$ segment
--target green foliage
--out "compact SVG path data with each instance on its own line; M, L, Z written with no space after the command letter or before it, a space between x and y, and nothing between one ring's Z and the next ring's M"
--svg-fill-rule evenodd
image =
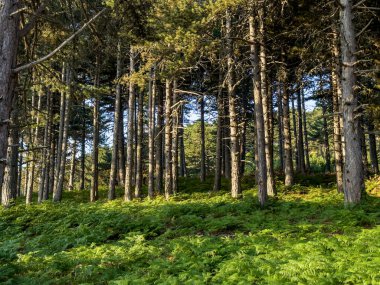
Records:
M212 178L201 184L195 179L180 180L181 193L168 202L159 197L152 201L136 200L128 204L119 199L109 202L105 201L106 189L101 191L102 200L95 203L84 203L88 198L88 192L65 192L64 202L57 204L48 202L41 205L26 206L20 203L11 209L0 210L0 282L7 284L200 284L379 284L380 249L378 245L380 226L379 198L369 196L363 204L351 210L345 209L342 205L343 197L328 185L334 176L313 176L309 177L298 177L296 186L287 189L279 183L279 199L273 199L265 209L260 209L254 189L245 190L242 200L233 200L227 192L227 182L223 181L223 192L210 193ZM252 181L248 177L244 183L245 188L251 187ZM375 188L375 181L367 183Z

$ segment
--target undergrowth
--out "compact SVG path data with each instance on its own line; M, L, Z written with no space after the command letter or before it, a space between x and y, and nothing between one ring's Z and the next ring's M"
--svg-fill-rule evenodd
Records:
M110 202L105 201L106 189L101 192L102 199L95 203L87 203L88 192L66 192L62 203L56 204L49 202L39 205L26 206L19 200L14 208L0 211L0 281L4 284L380 284L380 198L369 195L362 204L352 209L344 209L342 194L337 194L330 180L322 177L298 177L298 184L291 188L286 188L279 184L279 197L271 200L266 208L260 209L252 182L248 177L243 182L245 190L243 199L233 200L227 192L227 182L223 181L224 190L217 193L208 193L212 186L212 178L202 184L196 179L180 180L181 193L168 202L160 198L150 201L146 199L125 203L121 198ZM370 182L372 192L374 183ZM119 197L123 191L119 189Z

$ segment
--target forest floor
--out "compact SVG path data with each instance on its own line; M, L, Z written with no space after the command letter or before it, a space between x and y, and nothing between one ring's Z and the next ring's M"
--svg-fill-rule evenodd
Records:
M352 209L345 209L343 205L343 195L337 194L333 184L334 176L311 176L298 178L296 186L287 189L280 185L278 199L271 199L266 209L260 209L254 188L248 177L244 179L244 199L233 201L227 191L228 185L223 181L223 191L210 195L208 190L212 188L212 178L203 183L194 178L179 181L181 193L168 202L159 197L153 201L144 200L125 203L121 198L110 202L106 201L106 189L101 191L101 200L95 203L88 203L89 192L65 192L62 203L56 204L49 202L39 205L24 206L21 200L11 209L0 209L0 282L7 284L239 284L380 284L380 178L369 180L366 187L370 194L362 204ZM119 188L119 197L123 194Z

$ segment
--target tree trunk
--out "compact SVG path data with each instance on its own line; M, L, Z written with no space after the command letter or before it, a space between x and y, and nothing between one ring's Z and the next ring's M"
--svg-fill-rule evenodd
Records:
M184 108L183 104L181 104L180 109L180 116L179 135L179 141L180 161L180 174L178 174L182 177L187 177L187 173L186 160L184 142Z
M119 123L118 144L118 156L117 160L118 164L118 185L120 186L124 186L125 182L126 161L125 146L124 125L124 114L123 109L124 111L123 104L123 100L121 100L120 104L120 108L119 113L120 111Z
M75 176L76 164L76 157L77 143L75 140L72 145L72 152L70 170L70 174L68 188L69 191L73 191L74 189Z
M4 207L9 207L12 200L16 198L17 189L18 161L19 137L18 114L17 106L11 111L11 126L9 131L8 144L8 148L7 163L5 169L4 178L1 190L1 202Z
M80 190L82 190L82 192L85 188L85 165L86 151L85 147L86 143L86 115L85 117L86 111L86 106L85 99L83 99L82 104L82 112L83 116L82 121L81 140L81 177Z
M92 177L90 196L90 201L94 202L98 200L99 174L99 165L98 161L99 153L100 131L99 129L100 119L99 111L100 107L100 102L99 95L97 91L97 88L99 88L100 82L100 78L99 55L96 58L96 66L94 82L94 87L96 88L96 91L93 108L93 142L92 165L92 172L91 179Z
M306 173L305 158L304 141L303 136L304 136L303 127L303 125L302 106L301 95L301 83L297 92L297 113L298 133L298 144L299 164L301 174L305 174Z
M119 81L121 76L121 44L118 40L117 51L116 77L117 83L115 93L115 105L114 118L113 139L113 143L111 163L110 177L109 186L108 199L111 200L115 199L116 195L115 194L115 188L117 176L117 168L119 144L119 136L120 130L119 132L120 122L120 116L122 116L121 111L121 85Z
M359 120L355 114L358 104L356 95L354 91L355 81L356 83L355 73L356 55L355 57L356 48L355 33L352 21L352 0L340 0L341 30L342 71L342 94L343 128L343 132L345 139L345 153L344 176L344 184L345 204L350 205L355 204L360 202L362 193L364 190L364 176L362 158L362 151L360 137L360 127Z
M222 150L223 144L222 139L223 121L222 116L224 115L223 94L222 83L223 85L223 74L221 68L219 71L219 82L217 98L217 109L218 113L217 122L216 152L215 171L213 191L219 191L221 188L222 160Z
M172 176L172 130L171 126L172 122L171 123L172 115L172 82L167 79L166 82L166 86L165 109L165 198L168 200L170 196L173 192L172 190L173 185Z
M158 91L157 96L158 94L157 103L157 124L155 138L156 136L156 157L155 166L156 186L156 190L159 194L162 193L163 185L163 131L164 133L163 126L164 106L162 90L161 91L161 87Z
M332 172L331 171L331 161L329 145L329 137L327 119L327 104L326 99L322 99L322 103L323 123L323 132L324 140L323 140L325 155L325 163L326 161L325 167L325 171L328 173Z
M280 165L280 169L281 173L284 173L285 165L284 156L285 158L284 149L284 137L283 132L284 128L283 121L283 111L282 102L283 98L282 93L282 88L281 83L279 83L278 88L277 106L278 108L278 122L279 142L279 151Z
M14 1L0 0L0 61L0 98L1 96L0 104L0 185L2 185L5 166L7 161L8 141L8 133L10 114L15 95L14 91L17 77L12 73L12 69L16 66L18 41L18 35L19 17L20 13L10 16L13 13L19 9L19 1Z
M136 151L136 172L135 193L135 197L140 199L141 195L143 180L143 167L142 154L143 132L143 104L144 92L139 92L138 99L137 120L137 130Z
M134 153L133 151L134 135L135 125L134 127L135 105L135 86L134 82L129 82L129 89L128 112L128 128L127 147L126 168L125 191L125 201L132 201L132 186L133 167L134 169L133 160ZM133 47L131 45L130 52L130 76L134 75L135 69L135 52Z
M200 169L200 182L204 182L206 178L206 159L205 140L205 131L204 112L205 112L204 107L204 99L202 96L199 100L201 118L200 119L200 135L201 139L200 154L201 158Z
M173 96L172 109L172 174L173 192L175 195L178 191L178 136L179 114L179 110L180 106L178 104L178 95L176 91L177 87L177 83L175 80L173 84L173 89L174 91L172 92Z
M301 92L302 109L302 113L303 121L302 119L304 135L305 143L305 158L306 162L305 169L308 173L310 170L310 165L309 146L308 137L307 126L306 113L305 102L305 98L303 90L303 87L301 87Z
M267 174L266 155L267 155L265 143L265 126L263 110L263 102L262 93L263 87L266 93L266 87L261 86L262 80L261 82L260 66L259 49L256 43L252 43L251 46L251 52L250 54L252 67L253 79L253 90L255 109L256 149L257 147L257 178L256 182L258 186L258 196L261 207L266 203L267 197ZM258 31L255 20L253 15L249 17L249 23L250 41L253 42L257 41ZM262 13L261 11L259 15ZM266 85L266 83L262 84Z
M284 158L285 186L289 186L293 185L294 175L293 169L292 150L291 133L290 124L289 101L289 97L288 86L286 82L287 78L286 71L286 67L284 67L284 78L282 99L283 115L283 119L282 126L283 124L284 147Z
M155 150L154 145L155 137L154 139L155 131L155 99L156 93L155 70L155 66L153 66L150 71L149 88L148 112L149 120L149 133L148 140L149 150L149 154L148 161L149 159L148 172L148 195L151 200L154 196L154 162L155 164L154 152Z
M265 153L267 176L266 184L267 190L268 195L273 196L277 195L276 191L273 166L273 161L271 145L273 144L271 137L271 118L272 114L271 101L271 95L268 91L267 84L267 61L266 56L265 33L265 20L266 12L265 14L266 1L263 1L259 9L259 31L258 36L260 44L259 51L260 49L260 66L261 88L262 105L263 111L263 116L265 143Z
M43 139L43 146L41 162L41 169L39 179L38 204L39 203L41 203L44 199L44 189L45 189L47 185L46 180L48 180L47 172L48 162L48 150L47 146L50 141L49 136L49 132L51 125L52 112L51 103L52 103L50 90L49 89L46 93L46 108L45 123Z
M241 188L240 165L240 150L238 136L239 131L238 128L238 118L236 109L237 102L237 98L234 85L233 70L234 66L233 53L233 45L231 37L232 35L231 15L229 11L227 11L226 24L227 58L227 78L229 106L230 130L230 143L231 165L231 194L233 198L240 198L242 194Z
M296 113L294 101L294 95L291 95L292 114L292 122L294 137L294 148L296 167L296 171L299 172L300 172L299 154L298 145L298 133L296 119Z
M56 155L59 160L58 173L56 174L57 180L56 184L56 188L53 193L53 202L57 202L61 201L64 183L67 150L68 136L68 130L70 119L70 108L72 88L70 87L70 91L63 92L64 99L64 103L63 120L61 144L58 145L58 151L60 151L60 157L58 158L59 154ZM66 85L69 86L71 85L71 71L69 67L66 72L67 72L66 81Z

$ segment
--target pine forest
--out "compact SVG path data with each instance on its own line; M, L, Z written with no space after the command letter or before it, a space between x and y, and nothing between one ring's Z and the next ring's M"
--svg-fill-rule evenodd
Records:
M0 284L316 284L380 284L380 2L372 0L96 0L0 0L0 233Z

